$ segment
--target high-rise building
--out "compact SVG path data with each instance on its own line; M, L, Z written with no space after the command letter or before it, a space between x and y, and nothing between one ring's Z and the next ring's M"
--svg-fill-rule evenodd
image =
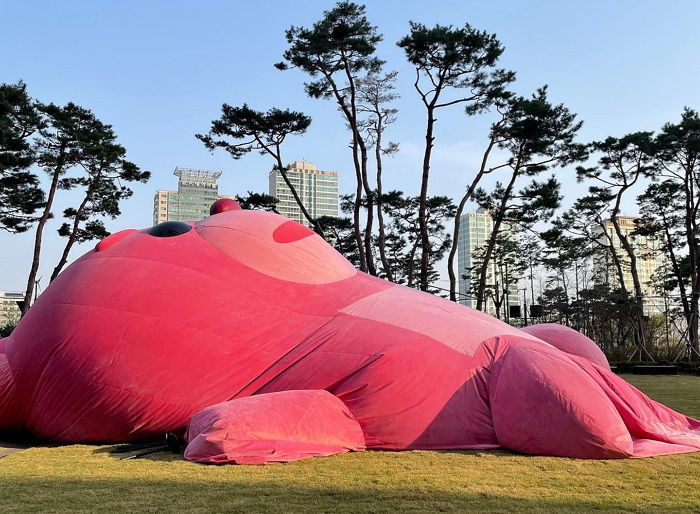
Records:
M469 275L469 269L476 265L475 258L476 253L483 249L493 229L493 219L487 211L480 208L475 212L463 213L459 220L460 230L457 246L458 267L459 303L476 309L477 302L472 290L472 281ZM509 290L507 305L502 305L501 310L502 315L508 317L506 313L510 305L519 306L518 277L507 269L500 269L495 261L488 269L487 282L493 288L497 282L501 291ZM485 312L494 315L496 311L492 296L487 295L485 302ZM510 226L504 222L501 226L502 233L508 237L516 237Z
M21 313L19 303L24 301L24 293L16 292L10 292L0 291L0 327L10 325L14 326L18 323L21 316Z
M633 248L636 262L636 266L644 297L644 310L647 315L662 313L664 309L663 298L657 298L650 282L654 273L665 264L664 254L661 248L661 242L657 237L633 234L636 227L635 222L638 218L631 216L617 216L622 234L628 239ZM616 232L612 220L604 222L606 236L600 226L596 226L591 230L601 244L608 247L611 241L613 249L619 257L622 264L625 289L634 295L634 285L630 260ZM617 272L608 254L604 253L595 258L595 267L597 280L611 284L611 288L616 289L619 283Z
M180 168L175 167L174 175L178 177L178 191L164 190L156 190L154 201L153 221L154 225L166 221L194 221L202 219L208 216L211 205L219 198L233 198L233 196L218 195L218 179L223 172L220 171Z
M338 172L318 170L314 163L303 161L295 161L287 165L287 175L309 213L314 219L323 216L337 217L339 205L338 186ZM308 226L308 223L281 174L278 170L274 169L269 172L269 194L278 199L277 209L279 213L285 216Z

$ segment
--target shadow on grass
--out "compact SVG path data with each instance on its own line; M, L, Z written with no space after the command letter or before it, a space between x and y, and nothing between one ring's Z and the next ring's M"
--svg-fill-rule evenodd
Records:
M0 459L21 451L31 448L53 448L61 445L55 443L48 443L44 441L38 441L27 434L14 432L15 433L3 434L0 438Z
M501 449L496 450L424 450L442 454L450 454L470 456L480 456L484 455L495 456L501 458L532 457L525 454L521 454ZM138 459L151 460L161 462L184 461L183 452L177 453L167 449L162 450L138 457ZM120 444L108 446L100 446L93 451L94 454L107 454L117 460L123 460L127 457L137 455L141 452L137 450L129 452L119 453L119 451L126 445ZM368 452L387 452L387 450L365 450ZM403 453L399 451L389 453ZM193 465L202 465L198 464L193 463ZM342 458L342 454L338 456Z
M693 486L681 488L679 481L693 481L698 459L678 458L629 461L627 466L616 466L620 461L582 461L521 456L506 451L366 452L266 466L209 466L184 462L181 455L163 452L134 461L120 462L109 452L120 445L96 447L85 446L21 455L0 464L0 513L46 512L133 512L311 512L502 512L520 511L588 512L598 510L617 512L699 512Z
M177 453L167 448L160 449L154 452L139 456L141 453L149 450L147 447L142 450L124 451L125 444L118 444L107 446L100 446L92 452L97 455L108 455L116 460L125 460L129 457L135 456L139 459L156 461L161 462L185 461L182 451Z
M421 487L387 488L363 488L303 486L269 481L229 480L223 483L198 480L158 480L138 478L103 479L67 479L33 477L13 480L0 488L0 509L4 513L49 512L161 511L216 512L387 512L404 511L457 512L474 511L481 512L544 511L587 512L598 510L625 512L659 512L659 506L639 506L628 500L617 502L566 500L546 498L530 500L499 493L464 491L451 492L430 490Z

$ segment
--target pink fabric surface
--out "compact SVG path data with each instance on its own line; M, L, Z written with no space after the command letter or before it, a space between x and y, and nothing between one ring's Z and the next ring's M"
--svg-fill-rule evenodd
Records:
M7 359L7 356L2 352L3 340L0 340L0 431L17 428L17 419L14 382L12 374L12 370Z
M521 331L485 314L448 301L360 273L321 238L281 216L265 212L234 209L215 214L165 238L138 229L114 234L68 267L37 300L10 337L0 343L0 430L20 428L42 439L65 442L113 442L142 439L185 428L193 416L217 416L242 434L231 439L212 434L220 455L267 455L272 451L294 457L340 447L323 436L300 441L291 437L290 413L312 401L275 399L275 409L266 407L270 392L316 391L342 402L359 426L366 446L372 449L508 449L527 453L588 458L633 457L699 450L698 422L657 404L611 373L589 340L569 329L543 326ZM242 441L256 426L269 428L271 437ZM226 417L229 410L247 415Z
M567 353L585 358L593 362L610 370L610 366L604 354L598 345L592 340L583 334L569 327L551 323L526 326L522 330L546 342Z
M262 464L277 462L288 462L310 457L330 455L350 451L361 451L366 448L362 429L345 405L338 398L323 390L296 390L264 394L238 399L208 407L193 416L187 429L186 438L189 443L185 452L185 458L195 462L211 463Z

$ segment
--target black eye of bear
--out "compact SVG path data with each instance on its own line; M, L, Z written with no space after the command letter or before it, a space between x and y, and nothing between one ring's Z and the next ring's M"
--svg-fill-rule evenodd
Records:
M186 233L191 230L191 226L185 223L177 221L167 221L151 227L147 232L150 235L157 237L172 237Z

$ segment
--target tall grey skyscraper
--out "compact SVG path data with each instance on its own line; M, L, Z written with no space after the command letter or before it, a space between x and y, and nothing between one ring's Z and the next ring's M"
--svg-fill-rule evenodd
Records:
M338 174L334 171L320 171L313 163L304 161L295 161L287 164L287 175L309 213L314 218L325 216L337 217L339 208L338 183ZM280 214L308 226L308 222L303 215L289 188L278 170L273 169L269 174L269 194L278 199L277 209Z
M166 221L196 221L209 216L209 210L212 204L219 198L233 198L232 196L218 195L218 178L222 175L221 171L182 168L177 167L173 174L178 177L178 191L166 190L156 190L154 201L153 221L154 225Z
M489 213L483 209L463 214L459 219L460 231L457 245L458 249L458 281L459 303L476 309L476 299L472 297L472 282L468 276L468 269L476 265L474 257L475 252L483 248L487 241L493 228L493 220ZM487 282L492 285L498 283L500 288L509 289L507 305L520 305L518 293L518 277L512 276L506 271L500 270L495 265L488 268ZM495 314L495 306L491 297L487 297L485 302L486 306L485 311L491 314ZM515 235L507 224L502 224L501 229L505 234L515 237ZM509 308L505 304L502 308L502 313Z

